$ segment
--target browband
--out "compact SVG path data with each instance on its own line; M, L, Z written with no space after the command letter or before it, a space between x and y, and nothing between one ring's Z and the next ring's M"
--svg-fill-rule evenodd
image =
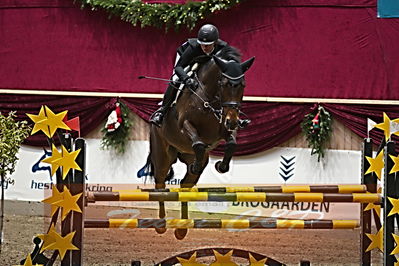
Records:
M245 74L243 74L237 77L232 77L224 73L222 73L222 75L231 80L237 80L242 78L242 76L243 78Z

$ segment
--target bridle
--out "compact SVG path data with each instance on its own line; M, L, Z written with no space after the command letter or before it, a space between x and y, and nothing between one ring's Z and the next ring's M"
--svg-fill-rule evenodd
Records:
M196 91L190 88L189 89L190 91L203 102L203 106L208 109L210 109L220 124L222 124L225 117L224 118L223 110L224 108L235 109L240 114L242 114L247 117L247 115L240 110L241 106L241 102L235 101L230 101L220 102L220 108L218 109L214 108L209 102L204 100ZM229 81L233 80L237 80L243 78L244 74L240 76L235 78L227 76L226 74L222 73L222 76L226 77ZM199 79L196 73L195 72L194 77L198 83L200 88L205 92L204 87L202 83ZM221 84L221 80L219 80L217 84ZM219 96L220 101L222 97L219 94Z

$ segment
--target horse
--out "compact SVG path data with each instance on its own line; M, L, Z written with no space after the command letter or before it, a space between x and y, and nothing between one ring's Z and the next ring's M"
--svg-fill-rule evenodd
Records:
M187 171L180 184L181 188L191 188L196 185L209 160L209 152L215 148L222 141L226 141L223 159L215 164L216 170L221 173L229 171L229 164L235 150L240 110L245 84L244 74L251 66L255 58L253 57L242 63L240 54L236 48L230 47L225 47L213 56L205 59L194 76L199 83L199 87L195 90L184 88L181 92L175 103L166 113L161 127L151 124L150 129L150 152L148 156L146 165L153 174L155 181L155 190L165 189L165 182L173 177L172 165L179 160L187 165ZM188 202L181 202L181 219L188 219ZM175 235L176 239L183 239L187 233L187 229L175 229ZM159 201L159 218L165 218L164 202ZM164 233L167 228L156 228L157 233Z

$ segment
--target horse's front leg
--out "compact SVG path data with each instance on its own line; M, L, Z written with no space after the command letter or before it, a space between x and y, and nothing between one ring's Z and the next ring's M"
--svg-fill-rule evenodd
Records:
M236 131L233 132L233 133L229 135L225 145L224 156L222 160L223 161L218 161L215 165L216 170L220 173L225 173L229 171L229 165L232 157L235 151L237 143L236 140Z
M152 165L152 169L154 173L155 185L155 189L165 189L166 185L165 182L172 165L175 161L177 157L177 153L176 150L171 148L160 134L160 130L154 125L152 125L150 131L150 148L151 150L150 157ZM159 218L164 219L166 214L165 208L165 204L163 201L159 201ZM157 233L164 233L166 230L166 228L156 228Z
M199 138L197 130L194 128L190 122L186 120L183 124L183 130L187 133L190 138L192 142L192 147L195 154L195 158L194 162L189 168L191 173L195 175L199 175L203 170L203 164L202 164L207 145Z

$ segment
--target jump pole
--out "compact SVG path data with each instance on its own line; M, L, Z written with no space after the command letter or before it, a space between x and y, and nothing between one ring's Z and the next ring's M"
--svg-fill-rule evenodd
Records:
M253 192L234 192L228 193L206 192L145 192L123 191L117 192L89 192L87 198L88 202L105 201L178 201L182 202L197 201L203 201L226 202L232 201L237 202L346 202L369 203L381 204L382 198L380 194L374 193L348 193L344 194L336 193L303 193L299 192L293 193L275 193Z
M183 188L176 188L154 189L135 189L129 191L136 192L216 192L220 193L243 192L250 192L283 193L305 192L318 193L361 193L367 191L367 185L359 185L276 185L264 186L242 187L205 187Z
M117 228L121 229L128 228L140 228L144 229L149 228L161 228L186 229L184 228L197 229L250 229L354 229L360 227L360 224L358 220L295 220L283 219L266 218L262 219L107 219L103 220L91 219L86 219L84 226L86 228Z

